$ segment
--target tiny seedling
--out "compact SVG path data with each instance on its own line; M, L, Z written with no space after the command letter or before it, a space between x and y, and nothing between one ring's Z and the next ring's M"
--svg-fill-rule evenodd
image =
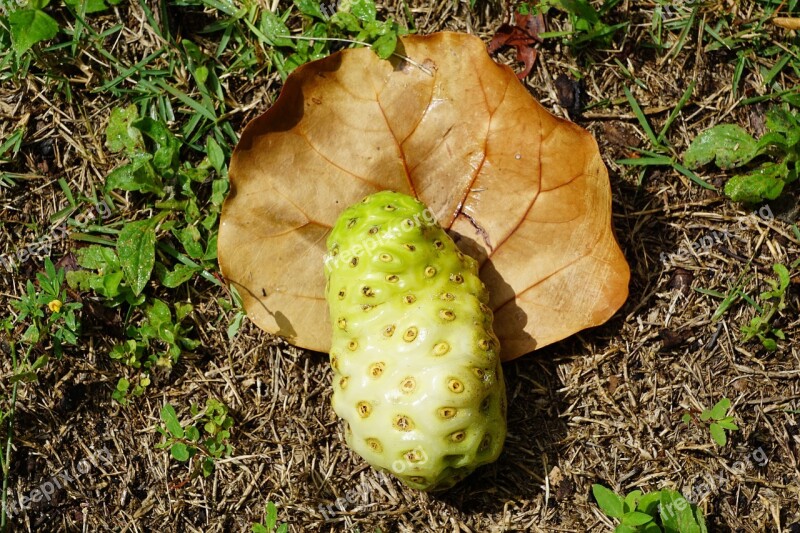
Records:
M614 533L708 533L701 510L686 500L679 492L668 489L647 493L635 489L624 497L599 484L593 484L592 493L600 508L608 517L617 519L620 523L615 528Z
M773 269L777 275L777 279L766 279L772 290L763 292L758 296L763 305L756 305L758 314L752 318L749 325L742 326L741 330L743 335L742 341L747 342L754 338L758 338L764 347L771 352L778 349L777 340L785 340L785 333L780 329L772 326L774 315L786 307L785 298L787 289L790 283L790 277L788 269L783 264L774 264Z
M699 416L700 421L709 425L709 430L712 438L717 445L721 447L726 445L727 441L727 431L735 431L739 429L737 425L733 422L734 417L728 415L731 403L728 398L723 398L710 409L706 409L701 412ZM687 425L697 421L696 412L687 412L681 418Z
M277 514L277 508L274 503L268 501L265 508L265 519L263 523L256 523L252 525L252 533L288 533L288 524L284 523L278 523Z
M697 292L722 299L722 301L712 316L712 321L717 321L736 303L742 300L755 309L757 313L751 320L749 324L741 327L742 337L742 342L747 342L757 337L764 347L771 352L777 350L779 340L785 340L785 334L781 329L771 326L775 315L786 307L786 292L791 282L791 276L788 268L781 264L774 264L773 271L778 275L776 279L769 278L765 280L773 290L762 292L759 296L760 304L747 294L744 290L744 286L752 279L752 275L740 275L732 288L725 294L711 290L697 288Z
M155 446L160 449L169 448L172 457L181 462L186 462L199 453L204 457L197 464L190 478L197 477L201 472L204 477L210 476L213 472L216 459L228 456L232 453L232 447L229 443L230 435L230 429L235 421L228 413L228 409L221 401L209 397L203 410L196 404L192 404L190 411L196 422L184 428L179 421L174 407L170 403L165 404L161 411L161 418L164 423L164 427L157 427L158 432L164 437L164 441Z
M217 303L225 313L233 312L233 316L231 319L227 328L227 335L230 340L234 339L238 333L246 316L241 298L235 286L231 285L228 289L230 299L222 298L217 298Z
M686 166L691 169L714 162L718 168L725 170L749 166L749 171L732 177L726 182L724 193L735 202L753 203L776 199L781 193L786 185L797 180L800 169L800 120L795 109L787 104L774 107L767 112L765 122L767 131L758 141L741 127L734 124L720 124L705 131L696 137L684 154L683 159ZM755 168L750 163L759 160L765 160Z

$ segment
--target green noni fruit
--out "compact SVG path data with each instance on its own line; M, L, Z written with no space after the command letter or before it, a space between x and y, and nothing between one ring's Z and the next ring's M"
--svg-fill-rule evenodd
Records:
M499 343L492 330L493 315L487 304L489 294L477 274L477 261L461 253L424 204L407 195L386 191L371 195L342 212L328 239L325 266L327 282L326 294L333 326L330 360L334 373L333 409L345 422L346 439L350 447L376 468L388 470L411 487L423 490L446 489L479 467L498 458L506 435L506 396L499 356Z

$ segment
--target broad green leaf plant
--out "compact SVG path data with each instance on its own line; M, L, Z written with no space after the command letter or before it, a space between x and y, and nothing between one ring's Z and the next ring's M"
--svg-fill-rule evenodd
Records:
M12 46L17 56L21 56L33 47L39 43L56 37L60 29L58 22L44 10L50 5L50 0L29 0L24 2L16 2L16 9L12 9L8 16L8 20L11 34ZM81 16L102 11L120 3L122 0L65 0L64 2L71 11Z
M707 533L707 529L702 511L688 501L679 492L668 489L646 493L636 489L623 497L600 484L593 484L592 493L599 507L606 515L619 521L614 533Z
M684 154L684 164L692 169L711 163L724 170L740 168L755 161L762 161L743 173L729 177L724 189L726 195L736 202L754 203L777 199L787 185L797 180L800 169L800 119L795 109L786 104L772 108L766 114L765 121L767 132L757 140L739 125L723 124L712 127L696 137Z

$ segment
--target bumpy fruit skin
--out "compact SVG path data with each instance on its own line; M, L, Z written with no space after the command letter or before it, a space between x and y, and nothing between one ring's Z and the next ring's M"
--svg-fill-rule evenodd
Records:
M327 281L326 294L334 327L330 360L334 373L333 409L345 422L346 439L350 447L376 468L388 470L411 487L422 490L446 490L480 466L498 458L506 435L506 397L499 356L499 343L492 330L493 315L487 305L489 294L477 274L477 261L461 253L424 204L407 195L386 191L371 195L345 210L336 222L329 237L325 266Z

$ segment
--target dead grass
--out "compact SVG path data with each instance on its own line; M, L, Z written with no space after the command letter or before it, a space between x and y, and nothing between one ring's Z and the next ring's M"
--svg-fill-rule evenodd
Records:
M556 40L545 44L527 86L552 112L565 116L554 81L561 74L579 73L584 77L587 103L610 102L573 118L596 135L611 172L617 235L632 269L631 294L625 307L605 326L585 332L505 366L509 404L509 437L502 457L444 494L421 494L370 468L343 445L342 431L330 406L330 371L325 355L298 350L246 324L232 343L226 338L227 319L214 301L221 291L200 285L162 297L192 302L200 347L126 409L110 400L120 369L106 356L122 322L117 312L86 302L84 345L46 367L38 383L20 388L11 480L14 501L107 446L111 463L100 463L11 521L17 531L248 531L271 499L292 531L609 531L611 526L590 497L591 483L602 483L620 491L695 488L712 531L800 531L799 436L797 415L786 411L800 406L800 356L797 278L779 324L788 337L776 354L765 353L756 343L741 345L738 328L752 317L753 308L738 304L716 324L709 320L719 301L692 290L697 287L727 293L743 270L756 275L746 289L755 295L774 262L790 263L798 257L800 243L789 227L798 220L796 192L771 205L775 218L764 220L660 167L643 178L613 163L647 142L624 98L623 85L631 86L615 58L646 85L633 91L652 123L659 127L692 79L698 90L667 136L679 154L700 130L723 121L757 128L765 106L738 107L731 86L733 68L728 52L703 53L694 30L678 55L665 57L644 46L654 5L625 1L612 15L633 25L618 50L589 50L577 56ZM0 89L0 136L7 137L21 121L29 124L20 158L2 168L22 174L19 187L0 190L3 229L0 250L10 253L50 232L49 217L66 205L57 178L67 179L73 190L92 191L115 164L102 147L102 127L115 100L91 93L92 81L74 81L71 101L33 73ZM234 418L234 456L220 461L212 478L187 479L188 469L157 449L159 412L166 400L183 407L216 395L231 407ZM416 2L410 9L420 34L445 29L474 32L487 42L502 21L504 9L495 2L470 11L465 3L441 2L431 6ZM236 128L266 109L281 86L275 76L225 80ZM740 431L732 433L727 448L715 447L705 428L685 426L679 419L686 410L701 410L725 396L731 398ZM112 46L115 53L133 62L161 46L136 4L119 7L119 19L128 26ZM22 263L14 274L0 271L1 297L6 305L43 266L40 257ZM674 254L715 231L729 230L733 238L689 254L677 264L661 262L661 254ZM759 74L747 72L737 95L764 93ZM73 75L88 77L104 63L86 52ZM79 245L74 240L57 240L49 253L55 260ZM380 11L406 20L401 2L389 1ZM745 1L739 7L741 20L756 17L758 8ZM565 16L548 19L551 30L565 27ZM777 79L786 88L798 83L788 72ZM187 22L172 21L187 37L194 30ZM770 31L773 44L789 37L781 30ZM0 388L7 398L11 385L3 379ZM4 357L3 377L10 376L10 363ZM710 174L711 183L721 184L722 174ZM718 2L716 9L731 9L732 2ZM709 23L715 16L711 8L702 14ZM760 449L767 462L752 460ZM328 508L343 497L342 509Z

